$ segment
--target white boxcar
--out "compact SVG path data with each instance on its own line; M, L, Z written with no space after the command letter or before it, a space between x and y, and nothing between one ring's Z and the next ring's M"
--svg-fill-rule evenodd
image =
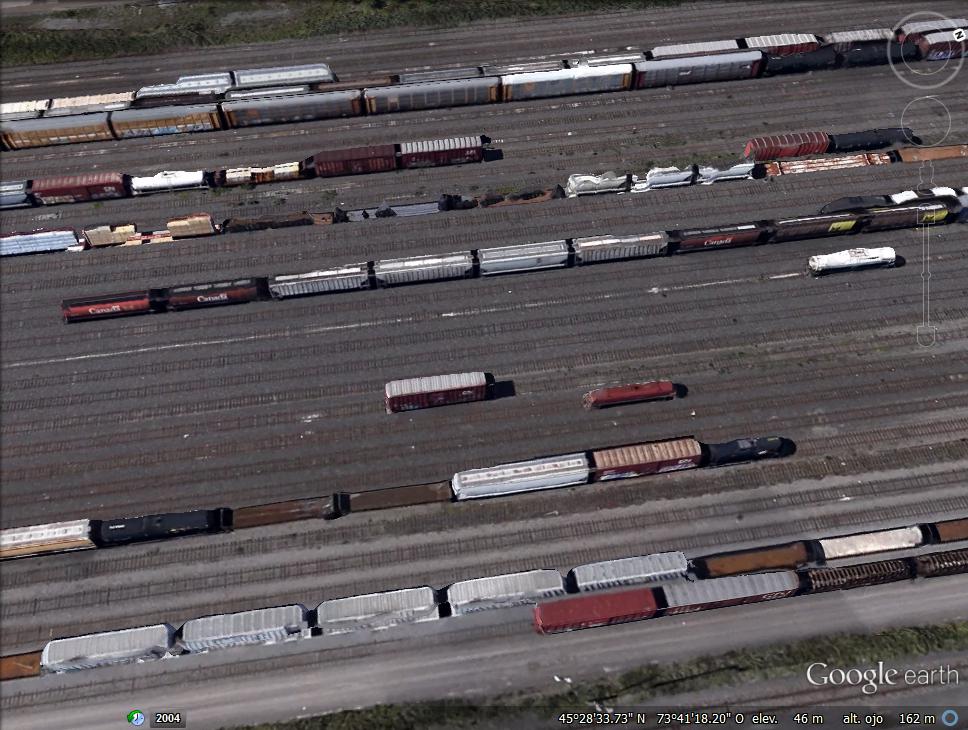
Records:
M18 102L8 102L0 103L0 121L29 119L38 117L49 107L50 99Z
M860 534L842 537L824 539L818 540L825 560L829 560L861 556L881 552L913 548L922 544L923 536L920 528L915 526Z
M799 52L815 50L819 44L816 36L812 34L796 33L788 33L750 37L746 38L745 42L748 49L757 50L776 55L787 55Z
M680 44L655 47L651 52L651 57L656 60L670 58L696 56L739 51L739 43L735 40L725 40L721 41L711 41Z
M615 193L628 192L632 182L632 174L619 175L610 171L600 175L580 174L570 175L566 184L565 191L568 197L604 193Z
M447 588L447 601L451 608L452 615L464 615L483 610L503 608L536 603L542 600L566 594L564 581L559 571L546 569L473 579L457 582Z
M671 615L729 606L777 599L793 595L799 588L799 579L794 571L771 572L692 581L685 580L666 583L662 587L668 606L666 614Z
M284 298L320 294L332 292L365 289L369 287L369 275L367 263L361 263L323 271L316 271L300 274L275 276L269 279L269 291L274 298Z
M279 85L284 84L304 84L333 82L337 79L327 64L318 63L306 65L238 70L233 72L236 87L241 88Z
M620 586L654 582L684 577L688 570L688 560L682 552L664 552L650 555L611 560L579 566L573 569L570 574L576 588L581 591L601 590Z
M632 63L595 66L583 65L573 68L504 75L501 78L503 100L507 101L590 93L598 93L630 89L633 71Z
M889 28L879 28L871 29L835 32L821 36L824 43L834 48L838 52L845 52L859 43L879 43L886 44L894 40L896 34Z
M645 60L645 56L644 52L639 51L620 54L602 56L590 56L568 61L568 66L572 68L583 65L594 66L612 65L617 64L630 63Z
M626 236L605 235L572 239L577 264L587 264L624 259L648 257L665 255L668 251L669 237L665 232L650 233Z
M228 91L225 95L226 100L237 100L256 99L277 96L289 96L310 93L310 86L290 86L288 87L282 87L266 88L243 91L239 90L233 91Z
M96 547L90 536L91 529L89 519L4 529L0 533L0 559L19 557L46 553L70 551Z
M651 88L673 85L743 79L754 77L762 64L763 54L758 51L744 51L736 53L726 53L707 56L672 58L642 62L634 64L636 72L636 89Z
M427 281L467 277L473 274L473 259L469 251L435 256L422 256L397 259L380 260L374 263L374 272L378 285L387 286Z
M65 251L78 245L78 240L73 230L62 230L42 231L33 233L13 234L0 236L0 256L40 253L59 251Z
M698 167L698 184L706 185L721 181L726 181L747 179L751 179L754 171L756 167L756 163L740 163L725 170L721 170L711 167Z
M809 269L815 275L821 275L828 272L857 269L871 267L889 267L894 266L896 259L895 249L889 247L882 247L878 248L856 248L824 255L811 256L808 260Z
M934 31L955 30L961 28L968 28L968 19L963 18L949 19L939 17L935 19L926 21L918 21L905 24L898 29L902 37L918 33L923 33L927 31Z
M151 85L138 89L133 97L138 100L147 98L177 96L183 97L186 101L196 97L210 96L223 94L232 86L223 84L187 86L175 84L162 84L158 85Z
M434 590L426 586L334 599L322 602L317 608L317 625L324 636L364 630L380 630L404 623L413 623L439 619L439 610Z
M490 275L534 270L567 266L570 252L566 241L560 240L502 247L479 249L478 256L481 275Z
M452 487L456 500L481 498L588 483L589 475L588 459L584 453L579 453L500 465L494 467L470 470L457 473L453 476Z
M27 181L0 182L0 208L5 208L25 207L31 205L27 192Z
M214 73L182 76L177 79L175 85L179 87L192 89L199 88L206 88L216 86L223 86L230 87L234 84L230 72L216 72Z
M644 181L638 181L633 185L632 192L639 192L647 190L687 186L692 185L696 176L695 169L689 168L684 170L674 167L652 168L647 172Z
M46 117L97 112L114 111L129 108L136 92L124 92L51 99L50 108L45 112Z
M306 607L298 604L228 614L214 615L188 621L181 627L179 643L188 651L199 652L228 647L255 644L270 644L298 639L309 630Z
M167 190L177 190L206 187L205 171L163 171L153 176L139 177L131 177L131 189L133 195L142 195Z
M41 658L41 668L53 672L61 672L107 665L158 659L166 655L173 646L174 630L168 623L56 640L48 643L43 650Z

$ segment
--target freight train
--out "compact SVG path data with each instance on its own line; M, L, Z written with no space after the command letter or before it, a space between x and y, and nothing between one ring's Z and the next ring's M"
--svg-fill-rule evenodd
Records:
M672 255L700 251L943 224L955 221L963 211L959 197L940 195L905 205L877 207L833 214L810 215L778 220L763 220L708 228L665 231L625 236L603 235L440 254L354 263L320 271L270 277L259 277L64 300L61 309L67 323L107 318L340 292L366 290L425 282L470 278ZM943 192L954 188L937 188Z
M834 33L827 36L792 33L658 47L646 52L509 65L489 65L402 74L382 79L337 85L328 66L304 83L297 68L259 69L184 77L178 83L107 96L31 101L6 106L0 116L0 138L6 149L216 130L334 118L663 87L695 83L750 79L764 76L913 60L945 60L963 56L967 44L954 40L950 30L968 26L966 19L940 20L910 24L894 30L885 28ZM239 73L244 79L273 78L276 88L264 88L253 96L248 82L239 86Z
M485 136L465 136L452 138L378 145L322 151L302 160L265 167L244 167L207 171L165 171L149 176L137 176L116 172L104 172L5 182L0 189L0 208L4 209L95 201L193 189L233 187L296 179L310 179L481 162L490 139Z
M679 551L612 560L575 567L564 576L556 570L542 569L457 581L439 589L423 586L325 600L309 610L302 603L191 619L177 628L167 623L49 641L35 662L27 661L29 655L4 658L12 666L5 670L4 679L145 661L247 645L271 644L364 631L380 631L399 625L441 620L483 611L532 606L534 631L546 634L779 599L787 597L968 572L968 549L955 549L902 558L847 566L773 570L702 579L691 574L689 560Z

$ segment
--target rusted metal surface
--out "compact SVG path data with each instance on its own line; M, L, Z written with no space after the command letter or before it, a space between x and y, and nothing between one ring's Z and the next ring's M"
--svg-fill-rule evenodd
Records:
M333 517L332 500L330 496L323 497L295 500L238 508L233 510L233 529L242 529L290 522L309 519L329 519Z
M7 656L0 658L0 681L39 676L40 672L40 667L41 651L27 653Z

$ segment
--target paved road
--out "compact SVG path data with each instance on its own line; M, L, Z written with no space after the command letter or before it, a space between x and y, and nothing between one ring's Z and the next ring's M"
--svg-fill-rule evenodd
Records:
M384 703L448 698L483 699L497 694L534 688L561 687L552 680L555 675L577 681L654 662L673 662L733 649L808 638L823 633L872 631L895 625L913 625L968 617L962 598L968 583L964 575L899 586L894 585L834 594L826 594L542 638L530 632L526 608L475 617L475 625L456 633L445 625L412 627L415 636L401 641L316 652L308 645L237 650L134 667L105 669L83 675L16 681L1 701L10 730L69 726L78 730L108 727L132 707L147 709L177 708L188 713L191 727L200 730ZM483 617L493 624L489 629L480 625Z

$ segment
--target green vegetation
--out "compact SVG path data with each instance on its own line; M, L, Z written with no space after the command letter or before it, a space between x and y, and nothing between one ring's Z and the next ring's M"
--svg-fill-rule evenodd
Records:
M824 661L837 666L865 665L881 661L889 662L936 653L968 650L968 621L934 626L893 629L872 635L855 634L823 637L793 643L732 652L671 665L642 667L601 681L571 686L567 692L502 696L486 703L475 704L462 701L426 702L379 706L364 710L346 711L309 719L255 726L249 730L401 730L459 728L503 728L536 727L550 719L548 708L592 709L596 703L616 707L632 705L654 697L726 686L747 686L757 680L802 676L806 666L815 661Z
M675 4L681 0L473 0L278 0L202 0L192 3L128 5L78 9L56 13L32 14L6 17L0 37L0 62L6 66L61 62L166 53L193 48L279 41L398 27L449 27L476 21L632 9Z

